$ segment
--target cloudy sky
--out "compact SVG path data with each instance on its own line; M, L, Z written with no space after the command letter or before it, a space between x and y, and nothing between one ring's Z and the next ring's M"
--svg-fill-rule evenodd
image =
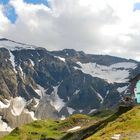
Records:
M38 46L45 47L49 50L55 50L67 48L73 48L77 50L82 50L87 53L102 54L107 54L140 60L140 0L0 0L0 37L5 37L13 40L36 45Z

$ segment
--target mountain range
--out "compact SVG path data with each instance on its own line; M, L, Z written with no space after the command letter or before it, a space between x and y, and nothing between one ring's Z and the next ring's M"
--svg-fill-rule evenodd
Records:
M10 131L14 128L22 124L32 122L30 121L50 118L57 119L64 119L69 116L73 114L90 114L94 113L98 110L103 109L112 109L116 108L118 104L122 99L125 95L129 93L129 79L135 75L139 73L140 67L140 63L134 60L121 58L107 55L101 55L87 54L82 51L78 51L71 49L67 49L55 51L49 51L45 48L35 46L18 42L4 38L1 38L0 41L0 132Z

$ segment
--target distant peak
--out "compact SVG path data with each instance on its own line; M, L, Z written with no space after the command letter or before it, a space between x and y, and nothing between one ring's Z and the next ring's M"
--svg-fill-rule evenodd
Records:
M23 45L34 46L29 44L28 44L15 41L10 39L4 38L0 38L0 41L7 41L19 44Z
M0 38L0 41L9 41L9 39L5 38Z
M1 47L6 48L10 50L15 50L28 49L33 49L38 48L36 46L24 43L18 42L15 41L10 39L4 38L0 38L0 48L3 48Z

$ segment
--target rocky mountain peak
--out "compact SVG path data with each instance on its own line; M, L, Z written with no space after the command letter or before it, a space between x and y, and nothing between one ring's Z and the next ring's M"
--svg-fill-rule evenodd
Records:
M78 113L89 114L101 108L115 108L124 95L128 92L129 87L129 83L128 83L131 73L137 73L139 68L139 63L135 61L125 59L112 56L96 55L88 54L71 49L66 49L58 51L49 51L43 48L35 48L34 46L17 42L2 38L0 41L0 110L0 115L2 120L6 120L3 122L8 124L6 125L13 128L23 123L38 119L55 118L63 118L68 116L72 114ZM2 129L6 131L6 128Z

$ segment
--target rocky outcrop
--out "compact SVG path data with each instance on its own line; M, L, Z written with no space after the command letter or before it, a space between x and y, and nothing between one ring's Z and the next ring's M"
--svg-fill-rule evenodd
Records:
M84 113L88 114L100 108L113 108L117 105L123 94L127 92L128 82L131 73L135 73L138 68L138 62L134 61L111 56L93 55L86 54L83 52L79 52L71 49L67 49L60 51L56 51L50 52L43 48L36 48L30 45L24 44L9 40L5 39L0 39L0 46L4 47L0 49L0 115L3 121L13 128L23 123L27 123L33 120L38 119L54 118L57 119L62 117L63 118L70 115L74 113Z

